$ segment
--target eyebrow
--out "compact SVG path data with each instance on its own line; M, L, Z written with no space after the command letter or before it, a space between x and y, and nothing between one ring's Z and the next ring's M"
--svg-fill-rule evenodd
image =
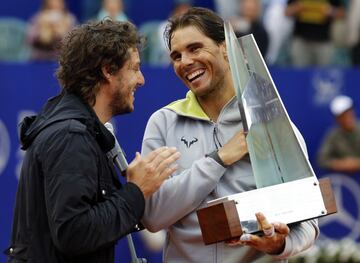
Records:
M203 46L203 43L201 42L193 42L189 44L186 46L186 49L189 49L195 46L195 47L198 46ZM173 56L179 53L179 52L175 50L176 51L172 51L170 54L170 57L173 58Z
M138 61L134 63L129 63L129 64L128 68L131 69L129 68L139 67L140 69L141 65L141 61Z

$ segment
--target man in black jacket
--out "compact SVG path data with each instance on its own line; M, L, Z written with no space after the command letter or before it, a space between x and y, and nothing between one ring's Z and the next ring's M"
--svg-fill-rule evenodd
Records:
M132 23L106 20L85 24L73 30L64 41L60 51L60 66L56 74L62 87L62 93L49 100L39 115L25 118L21 126L21 139L22 147L26 151L18 187L10 247L6 251L8 262L28 262L47 263L68 262L85 263L98 262L114 262L114 246L118 239L134 230L144 212L144 200L157 190L161 184L177 168L172 164L180 155L174 148L161 147L143 158L138 152L126 171L127 181L126 185L121 185L111 161L107 158L106 153L114 147L115 139L103 124L116 115L133 111L134 91L145 83L141 72L138 48L142 41Z

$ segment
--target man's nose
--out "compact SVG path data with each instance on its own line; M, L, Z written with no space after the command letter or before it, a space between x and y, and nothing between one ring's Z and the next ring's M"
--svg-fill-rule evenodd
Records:
M144 85L145 83L145 79L142 72L140 71L138 79L138 87L140 87Z
M184 54L182 57L181 62L185 65L189 65L193 63L194 61L192 57L192 56Z

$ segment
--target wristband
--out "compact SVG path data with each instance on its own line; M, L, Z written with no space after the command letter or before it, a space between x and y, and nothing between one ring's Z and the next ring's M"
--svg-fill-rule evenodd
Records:
M224 164L224 163L220 157L218 153L218 150L216 150L210 153L205 155L205 157L209 157L215 160L217 163L226 168L227 166L228 168L228 166Z

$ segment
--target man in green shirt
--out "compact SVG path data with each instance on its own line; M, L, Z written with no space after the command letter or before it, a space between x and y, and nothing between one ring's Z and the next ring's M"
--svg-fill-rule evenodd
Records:
M320 167L337 172L354 173L360 172L360 124L357 122L353 105L354 105L353 101L350 97L341 95L336 97L330 104L330 109L336 120L337 126L332 128L326 135L318 154L318 163Z

